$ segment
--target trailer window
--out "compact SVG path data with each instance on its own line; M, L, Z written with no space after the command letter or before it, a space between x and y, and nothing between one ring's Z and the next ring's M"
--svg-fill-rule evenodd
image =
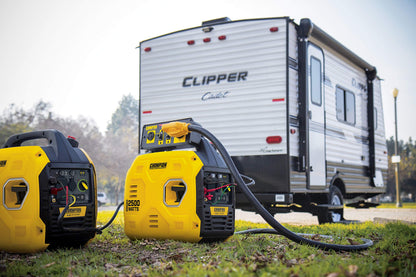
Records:
M321 65L321 61L315 58L316 57L311 57L311 64L310 68L311 72L311 102L316 105L321 106L322 102L322 88L321 83L322 85Z
M352 92L344 90L344 89L337 87L336 92L336 109L337 119L340 121L351 124L355 124L355 96Z

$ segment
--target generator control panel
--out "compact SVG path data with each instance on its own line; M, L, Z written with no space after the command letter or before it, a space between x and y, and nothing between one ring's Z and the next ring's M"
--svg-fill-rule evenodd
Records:
M230 173L223 173L206 171L204 174L204 201L206 205L233 205L233 191L235 186L232 182Z
M196 145L198 145L201 139L201 135L197 133L193 132L186 135L178 138L169 136L166 132L161 131L162 125L166 124L173 121L164 122L156 123L145 125L143 127L141 139L141 148L152 152L164 151L169 150L179 149L193 147ZM186 119L174 120L175 121L190 123L194 123L190 117Z
M93 189L91 187L90 174L89 170L85 169L59 169L53 168L50 172L50 176L49 178L51 186L50 190L51 198L51 202L54 203L65 206L66 202L66 187L68 187L68 201L70 205L77 205L87 204L91 203L93 198L92 193Z

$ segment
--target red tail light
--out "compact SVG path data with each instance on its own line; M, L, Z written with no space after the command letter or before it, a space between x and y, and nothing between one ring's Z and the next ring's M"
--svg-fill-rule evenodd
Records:
M143 50L146 52L150 52L151 51L151 47L147 47Z
M279 28L277 27L272 27L268 30L270 30L270 32L278 32Z
M205 43L207 43L211 41L211 38L204 38L203 41Z
M282 142L282 137L280 136L270 136L266 138L266 142L269 144L278 144Z
M226 40L226 36L224 35L222 35L217 38L220 40Z
M195 43L195 41L194 40L191 40L187 41L187 44L190 45L194 45Z

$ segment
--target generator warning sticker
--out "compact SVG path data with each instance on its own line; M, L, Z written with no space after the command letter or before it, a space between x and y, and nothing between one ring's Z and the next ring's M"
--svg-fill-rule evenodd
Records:
M211 216L224 216L228 215L228 207L217 207L213 206L215 207L210 207Z
M70 207L65 214L64 218L81 217L85 216L86 210L86 206L83 206L79 207ZM58 209L62 212L64 208L64 207Z
M138 212L140 207L140 200L126 200L126 212Z

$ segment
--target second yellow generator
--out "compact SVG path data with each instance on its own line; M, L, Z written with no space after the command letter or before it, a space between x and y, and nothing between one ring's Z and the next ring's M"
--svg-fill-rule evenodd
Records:
M173 239L194 242L207 242L224 240L234 234L235 206L235 186L230 173L224 162L207 140L196 133L191 133L178 138L171 137L161 130L162 123L144 126L141 138L141 148L149 152L138 156L131 166L127 174L125 190L125 234L132 239L148 238L165 239ZM184 148L193 148L193 150L180 150Z

